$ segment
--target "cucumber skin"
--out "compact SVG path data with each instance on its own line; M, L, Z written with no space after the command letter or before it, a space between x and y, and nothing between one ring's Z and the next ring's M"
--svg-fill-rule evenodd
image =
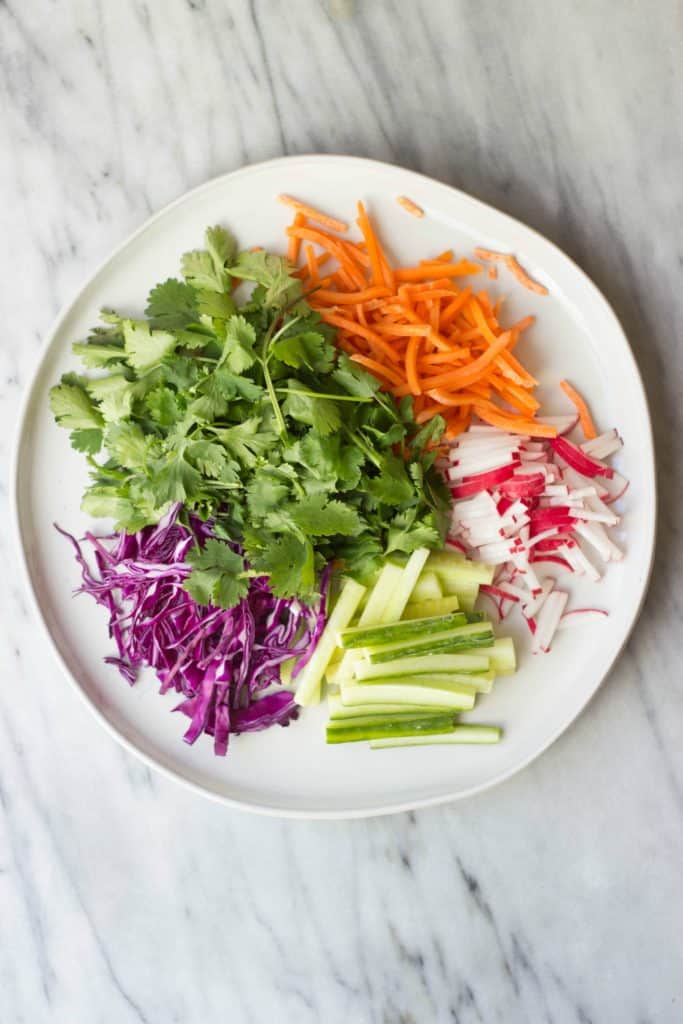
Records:
M468 652L463 653L455 652L454 657L458 658L460 664L444 666L441 660L443 653L432 656L428 653L415 658L397 658L381 664L385 667L371 666L369 661L364 660L356 665L355 676L359 682L370 682L374 679L390 676L405 676L430 674L487 672L491 669L490 660L487 654L478 652L474 653ZM461 663L463 658L471 660L478 659L485 662L485 664L473 667L471 665L463 668Z
M401 642L406 637L424 637L469 624L467 616L463 612L457 611L449 614L422 619L403 620L399 622L365 627L351 627L342 631L340 638L342 647L346 650Z
M369 660L371 664L379 664L394 660L398 657L404 658L434 653L451 653L478 648L486 648L492 646L494 642L494 633L490 631L486 633L476 634L459 638L444 638L440 640L433 638L422 643L396 649L393 645L391 651L384 651L380 650L369 653Z
M481 726L473 724L459 724L454 727L453 733L429 736L400 737L396 736L378 738L370 742L371 749L393 749L414 746L473 744L488 745L499 742L502 736L502 731L499 727L491 726Z
M424 735L434 735L450 733L455 727L454 722L454 715L440 715L420 718L404 721L387 721L383 723L375 723L369 722L364 725L342 725L334 727L328 725L326 735L326 742L330 744L352 742L389 737L406 737Z

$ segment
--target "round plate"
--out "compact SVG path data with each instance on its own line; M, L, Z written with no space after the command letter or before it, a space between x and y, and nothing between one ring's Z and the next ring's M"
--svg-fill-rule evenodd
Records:
M53 325L25 402L16 449L14 517L30 590L58 661L98 719L124 746L164 772L221 801L265 813L306 817L346 817L379 814L429 805L472 794L505 779L531 761L568 727L597 689L625 643L643 600L652 561L655 517L654 458L646 399L637 367L617 319L596 286L559 249L521 223L452 188L403 169L352 157L310 156L274 160L220 177L185 195L145 223L90 279ZM362 744L326 747L324 734L325 708L308 709L293 726L233 738L228 758L216 758L206 736L191 748L182 741L185 719L170 713L178 695L158 696L154 679L147 676L131 689L102 659L110 651L104 610L87 597L71 598L80 579L70 546L53 528L54 521L76 534L93 525L78 509L86 478L84 457L71 450L66 432L53 424L46 393L62 372L77 367L70 343L84 336L103 306L140 314L150 286L178 273L180 254L201 245L205 226L223 222L245 247L258 244L281 251L292 212L275 201L279 192L291 193L352 222L359 197L367 204L395 261L412 262L450 248L465 256L477 245L514 252L528 272L549 287L547 298L522 289L506 272L484 285L494 294L505 294L504 319L509 323L530 312L538 318L520 345L521 357L545 388L546 412L568 411L557 382L566 376L585 394L604 429L617 425L626 443L617 466L631 481L618 538L628 553L599 584L573 585L575 601L610 609L606 621L558 634L551 655L532 657L525 629L510 615L504 629L518 640L520 669L514 677L501 677L470 718L504 726L505 737L498 746L477 748L408 748L374 752ZM395 202L398 195L407 195L426 211L423 219L410 216Z

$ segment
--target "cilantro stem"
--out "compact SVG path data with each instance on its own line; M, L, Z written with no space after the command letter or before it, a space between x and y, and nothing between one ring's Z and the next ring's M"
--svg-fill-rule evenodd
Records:
M306 390L302 390L290 388L281 388L274 388L277 393L302 395L307 397L328 399L336 401L347 401L357 403L369 403L374 401L374 398L359 397L348 395L342 395L322 393Z
M365 455L377 468L381 469L381 461L369 445L365 443L355 431L351 431L347 426L343 424L342 427L348 437Z
M278 319L274 318L265 333L262 345L261 356L261 360L266 388L272 405L278 428L279 434L283 437L287 437L287 429L283 414L279 404L268 365L269 354L268 350L272 340L276 337L275 330Z

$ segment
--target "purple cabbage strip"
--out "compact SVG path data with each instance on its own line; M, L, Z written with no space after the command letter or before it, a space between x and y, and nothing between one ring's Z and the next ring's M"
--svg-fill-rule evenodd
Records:
M73 545L83 581L77 592L88 593L109 612L109 632L119 652L103 659L117 668L129 684L135 684L139 670L148 665L156 671L162 694L172 689L184 697L174 709L191 718L184 740L193 744L203 733L213 737L215 754L226 755L231 734L261 730L276 724L285 726L299 714L292 694L284 688L262 695L262 691L280 683L280 664L297 657L293 678L309 660L324 628L331 570L328 565L321 578L319 607L315 609L295 600L274 597L264 576L251 579L248 595L232 610L198 605L182 586L191 569L184 560L191 546L212 536L211 526L192 516L189 528L178 522L179 503L155 526L146 527L137 533L97 538L88 532L81 543L65 531L57 528ZM95 568L91 568L83 552L82 543L89 544Z

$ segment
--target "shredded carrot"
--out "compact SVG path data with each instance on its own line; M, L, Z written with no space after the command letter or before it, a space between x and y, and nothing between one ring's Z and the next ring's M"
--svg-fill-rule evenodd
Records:
M579 414L579 421L584 434L587 439L592 439L598 436L597 431L592 418L587 404L583 398L568 381L562 380L559 385L575 406Z
M542 295L548 295L548 290L546 287L535 280L525 271L514 256L508 256L505 261L507 266L520 283L530 290Z
M258 245L255 245L251 246L249 251L252 252L256 252L263 251L263 246Z
M497 279L498 275L498 271L495 266L491 266L488 270L488 277L493 280Z
M397 197L397 203L403 207L410 214L418 218L424 217L424 211L421 207L405 196L402 195Z
M303 281L308 300L324 322L337 328L337 346L378 378L381 387L400 399L411 394L416 421L423 423L439 413L446 420L446 439L452 439L468 427L472 417L515 433L554 437L556 430L535 420L540 405L532 393L538 382L510 351L534 320L530 315L507 328L500 323L502 297L494 301L485 289L474 290L471 283L462 283L457 279L482 273L482 265L453 255L452 249L410 265L394 269L383 249L377 230L361 201L356 221L362 240L351 239L346 224L285 195L280 200L295 209L294 221L286 230L289 260L305 264L294 272ZM501 261L525 286L540 293L546 290L530 278L512 255L479 248L474 252L482 261ZM596 435L585 403L565 381L562 386L578 407L587 437ZM321 279L320 266L330 259L332 269ZM488 278L496 277L496 267L488 267Z
M291 207L303 214L305 218L312 220L321 225L337 232L344 233L348 230L348 225L345 223L301 202L293 197L281 193L277 198L280 203Z
M301 245L301 239L290 236L288 247L287 257L291 264L295 264L298 262ZM292 227L300 227L304 225L306 219L304 215L300 210L295 213Z

